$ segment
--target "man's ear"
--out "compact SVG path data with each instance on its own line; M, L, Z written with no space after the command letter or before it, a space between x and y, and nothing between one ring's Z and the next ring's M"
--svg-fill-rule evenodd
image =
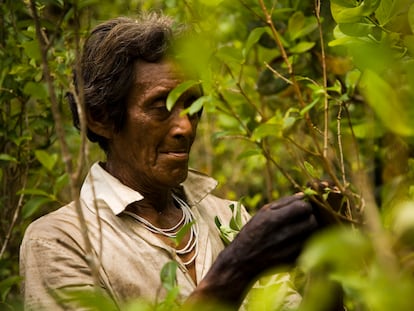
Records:
M90 130L96 134L101 136L107 139L111 139L113 135L113 125L109 123L111 122L106 122L101 120L97 120L92 117L90 113L87 112L86 115L87 122L87 126Z

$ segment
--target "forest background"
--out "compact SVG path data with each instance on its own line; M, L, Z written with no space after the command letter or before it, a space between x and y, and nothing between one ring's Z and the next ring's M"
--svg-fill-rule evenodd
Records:
M69 108L65 98L67 91L73 91L72 74L77 67L81 44L89 30L101 21L121 15L133 17L141 11L160 10L191 26L196 34L181 45L182 57L190 67L198 72L200 79L179 86L169 99L170 106L180 93L192 84L201 83L206 94L188 109L192 114L203 106L204 110L197 141L192 151L191 166L215 177L220 183L217 194L230 199L240 200L252 213L265 203L296 191L303 191L322 206L321 211L334 226L313 239L297 262L312 286L305 287L303 310L320 310L330 295L326 282L334 280L343 287L347 310L413 310L414 302L414 182L414 0L334 0L328 1L272 0L120 0L112 1L90 0L54 0L30 1L0 0L0 173L1 183L0 212L0 309L21 310L18 266L19 246L25 230L30 222L76 198L79 187L89 164L104 157L97 147L88 143L83 132L79 133L72 126ZM332 189L314 189L308 182L319 179L332 181L342 200L341 208L335 211L330 204L333 194ZM251 310L276 305L267 292L258 298ZM237 232L237 224L221 227L223 235Z

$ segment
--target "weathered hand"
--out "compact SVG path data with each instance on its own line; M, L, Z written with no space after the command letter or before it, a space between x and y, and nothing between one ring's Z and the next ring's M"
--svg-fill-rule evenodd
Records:
M341 222L339 215L345 203L344 196L336 186L332 182L326 181L317 180L313 180L306 185L316 193L310 199L316 217L319 224L323 227L327 227Z
M245 273L249 273L251 277L255 277L265 270L278 265L293 264L298 256L309 236L315 231L318 226L311 204L304 200L304 195L298 194L291 196L285 197L277 201L269 203L259 210L256 214L242 229L236 238L228 247L233 254L236 262Z
M258 211L242 229L236 237L220 254L206 276L200 283L189 299L189 303L200 300L217 301L230 305L236 309L241 303L250 285L266 270L279 265L293 264L298 256L308 238L318 227L311 204L304 200L304 194L299 194L283 198L266 205Z

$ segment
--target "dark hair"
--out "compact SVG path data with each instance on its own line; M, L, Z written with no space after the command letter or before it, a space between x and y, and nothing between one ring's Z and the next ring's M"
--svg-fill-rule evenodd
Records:
M83 88L85 110L93 119L113 127L114 131L121 131L124 124L126 113L127 98L134 79L134 62L139 59L149 62L156 62L162 59L170 48L173 35L173 20L169 17L153 13L141 15L138 19L123 17L116 18L103 23L94 28L85 42L81 62L82 83L80 83L75 74L74 80L78 94L80 84ZM108 140L87 128L87 136L90 141L97 142L104 151L108 152ZM73 94L67 94L72 113L74 126L80 130L80 123L76 103Z

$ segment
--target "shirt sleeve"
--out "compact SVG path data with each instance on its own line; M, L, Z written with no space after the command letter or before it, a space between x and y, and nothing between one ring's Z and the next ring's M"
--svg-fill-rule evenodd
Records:
M85 255L79 243L73 239L69 239L63 235L59 237L60 231L49 227L47 231L40 226L31 226L27 231L20 250L20 272L23 279L22 289L25 305L25 310L60 310L83 309L76 305L70 300L69 289L72 293L76 290L93 290L95 287L90 267L85 259Z

